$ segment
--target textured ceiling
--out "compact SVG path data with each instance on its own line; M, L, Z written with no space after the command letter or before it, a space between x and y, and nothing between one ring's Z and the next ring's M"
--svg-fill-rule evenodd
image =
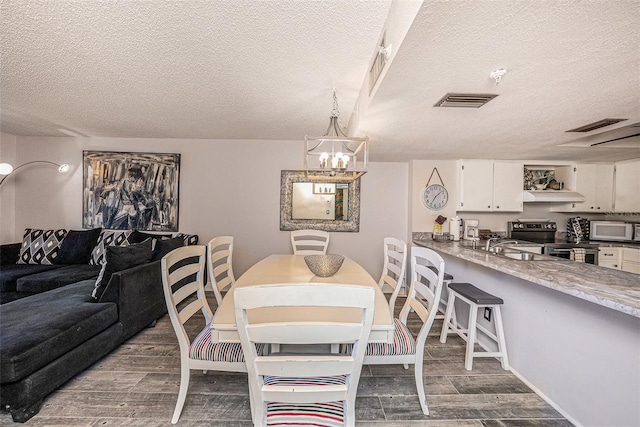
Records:
M331 108L331 88L337 90L343 122L351 116L392 1L323 1L247 0L171 2L149 1L101 2L0 0L0 131L20 135L253 139L302 139L304 135L324 133ZM603 144L594 148L570 142L586 136L564 131L605 118L626 118L630 120L586 134L590 136L640 122L640 0L557 0L553 1L470 0L457 2L425 0L403 42L394 44L394 53L383 80L359 118L357 133L371 137L371 160L446 159L465 158L615 160L640 157L638 144ZM492 93L500 95L480 109L432 107L447 92ZM499 86L488 75L497 67L508 70Z
M564 131L606 118L625 118L630 120L588 133L594 134L640 122L640 1L486 1L425 1L386 75L365 116L360 119L359 129L376 141L372 157L390 159L469 158L587 160L616 160L640 157L640 143L626 148L608 148L606 144L596 147L557 147L561 144L586 135ZM432 106L448 92L489 93L500 95L481 108L437 108ZM492 71L503 67L508 71L498 86L489 76Z
M327 127L332 106L332 87L336 88L341 108L348 114L353 107L385 21L390 1L257 1L253 0L201 1L129 1L118 2L56 0L44 1L2 0L0 4L0 30L2 131L15 134L132 137L262 139L302 139L306 133L321 134Z

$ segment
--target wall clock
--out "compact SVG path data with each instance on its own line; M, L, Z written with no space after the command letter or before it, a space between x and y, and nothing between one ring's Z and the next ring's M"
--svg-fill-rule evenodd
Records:
M440 210L444 208L448 201L448 192L445 187L441 177L436 167L432 172L426 187L423 192L422 197L423 202L426 207L432 210ZM429 184L434 172L437 173L438 177L440 178L441 184Z

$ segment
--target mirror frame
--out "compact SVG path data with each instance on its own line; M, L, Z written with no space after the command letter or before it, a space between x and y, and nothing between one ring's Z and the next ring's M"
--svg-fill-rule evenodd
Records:
M349 198L348 208L349 216L348 220L297 219L292 219L292 205L293 183L304 182L318 182L308 179L305 171L291 170L281 170L281 176L280 199L280 231L290 231L304 229L320 230L330 232L359 232L360 214L360 178L349 182L348 194Z

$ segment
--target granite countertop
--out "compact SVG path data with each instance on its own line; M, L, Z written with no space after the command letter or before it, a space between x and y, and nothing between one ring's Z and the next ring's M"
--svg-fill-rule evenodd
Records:
M412 243L449 255L535 283L633 316L640 317L640 275L636 274L553 257L543 257L548 259L536 261L518 261L492 254L479 248L484 247L484 242L478 242L478 248L474 250L468 242L438 242L431 239L421 238L415 238Z

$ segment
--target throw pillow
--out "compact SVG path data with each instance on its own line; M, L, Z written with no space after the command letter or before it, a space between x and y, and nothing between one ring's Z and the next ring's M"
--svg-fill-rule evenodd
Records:
M110 246L126 246L130 244L128 239L132 232L129 230L121 231L123 230L103 230L98 238L97 243L92 252L91 256L90 265L101 265L105 263L106 248Z
M182 237L177 236L171 239L164 239L156 241L156 245L153 251L152 261L156 261L161 259L170 252L177 248L184 246L185 242Z
M176 235L176 237L180 237L184 239L185 243L185 246L193 245L197 245L199 239L199 235L194 235L188 234L180 233Z
M69 230L60 247L57 258L55 260L54 264L88 264L91 258L92 251L96 245L99 236L101 232L101 228L96 228L89 230Z
M155 234L143 232L138 230L134 230L129 238L129 242L132 244L134 243L138 243L142 242L148 238L156 239L160 239L171 238L171 234Z
M108 246L106 249L105 259L106 261L96 281L96 285L92 294L95 301L98 301L104 292L111 278L112 274L133 267L150 262L152 257L151 244L152 246L151 238L143 242L131 245L123 246Z
M67 233L66 229L48 230L26 228L24 233L22 245L17 264L35 264L52 265L57 257L61 244Z

